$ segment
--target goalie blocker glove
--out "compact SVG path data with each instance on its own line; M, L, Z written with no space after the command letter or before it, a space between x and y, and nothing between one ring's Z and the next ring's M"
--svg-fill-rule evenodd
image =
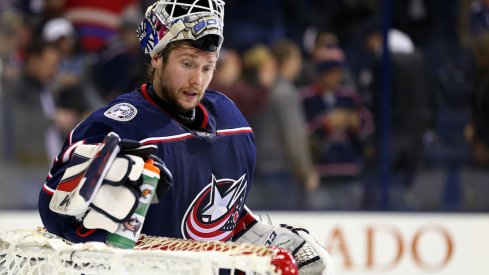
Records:
M109 133L101 144L96 145L86 144L79 145L75 150L66 170L50 202L49 208L53 211L61 214L74 216L81 221L86 229L103 229L112 233L116 231L119 224L124 222L131 217L137 206L141 192L140 187L143 180L142 174L145 160L149 158L153 159L154 163L160 170L160 180L158 184L155 199L160 198L172 185L172 175L161 160L153 155L158 148L153 145L141 145L138 141L126 140L121 141L117 134Z
M325 275L334 275L334 269L331 257L328 253L305 229L297 228L282 224L278 226L267 224L259 220L251 213L249 209L245 207L246 214L238 221L238 228L243 228L242 231L237 233L232 240L239 243L249 243L274 247L279 247L287 250L293 257L297 265L300 275L320 274Z

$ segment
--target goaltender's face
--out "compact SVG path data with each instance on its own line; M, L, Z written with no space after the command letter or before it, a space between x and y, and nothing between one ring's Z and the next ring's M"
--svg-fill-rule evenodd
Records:
M178 112L186 112L194 109L203 97L206 89L212 78L217 60L217 56L215 52L206 52L192 47L188 45L183 45L172 50L168 56L168 58L165 63L163 58L158 55L152 58L151 64L155 71L153 82L154 88L158 96Z

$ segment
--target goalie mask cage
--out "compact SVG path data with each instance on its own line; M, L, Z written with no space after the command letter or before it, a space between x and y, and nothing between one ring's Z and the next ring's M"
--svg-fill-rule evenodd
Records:
M75 244L61 238L48 232L43 228L35 229L22 229L0 232L0 274L34 274L38 275L49 274L183 274L218 274L223 270L227 270L231 274L287 274L297 274L297 268L291 255L283 249L239 243L227 242L186 240L142 235L133 250L117 248L98 242L91 242Z

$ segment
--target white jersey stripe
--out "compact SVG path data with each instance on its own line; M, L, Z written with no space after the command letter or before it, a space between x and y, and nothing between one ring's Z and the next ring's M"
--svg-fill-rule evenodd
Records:
M162 137L156 137L144 139L140 141L143 144L147 144L161 142L166 142L179 140L192 137L193 135L189 133L184 133L186 134L181 134L177 135Z
M252 132L252 128L250 127L242 127L240 128L229 129L217 130L218 135L219 134L223 134L221 135L230 134L236 134L241 133Z
M147 144L161 142L166 142L180 140L193 137L194 135L190 133L186 133L182 134L163 137L155 137L144 139L140 141L143 144ZM245 133L252 132L252 131L251 127L243 127L239 128L229 129L218 130L217 133L222 135L233 134Z

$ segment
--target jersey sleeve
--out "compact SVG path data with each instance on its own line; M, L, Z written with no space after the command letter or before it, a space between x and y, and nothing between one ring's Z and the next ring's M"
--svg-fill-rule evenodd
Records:
M54 161L39 196L38 206L41 219L43 224L48 231L61 237L73 242L101 241L105 241L107 232L103 230L89 230L84 228L80 220L74 217L56 213L50 210L49 205L51 199L60 181L77 146L84 144L93 144L100 143L107 134L112 131L116 132L121 130L117 126L111 125L108 120L104 119L96 113L95 113L77 126L68 136L61 151Z

